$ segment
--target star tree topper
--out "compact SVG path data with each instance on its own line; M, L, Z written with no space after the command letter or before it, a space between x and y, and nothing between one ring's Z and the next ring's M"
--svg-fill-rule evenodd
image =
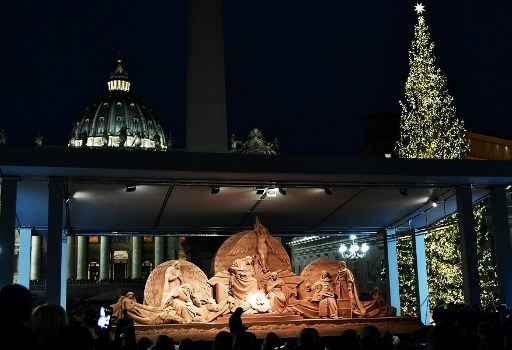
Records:
M425 6L421 3L417 3L415 7L415 10L418 15L422 15L425 10Z

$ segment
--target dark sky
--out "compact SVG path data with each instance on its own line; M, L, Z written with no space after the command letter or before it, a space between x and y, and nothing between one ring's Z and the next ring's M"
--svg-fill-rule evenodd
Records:
M252 127L260 127L269 138L278 137L284 153L356 153L364 142L365 120L369 113L400 112L398 103L408 71L408 50L412 37L415 18L412 1L357 1L225 0L225 35L230 132L245 136ZM1 25L3 36L2 74L3 98L0 127L8 131L9 143L30 145L39 130L51 145L66 145L72 125L82 110L104 93L106 80L118 52L125 59L135 93L156 111L164 127L172 129L179 145L184 145L184 0L155 2L110 0L69 2L51 1L16 1L4 8L4 18ZM459 112L469 130L512 139L510 104L511 96L512 35L511 1L427 1L427 18L436 46L437 61L446 75Z

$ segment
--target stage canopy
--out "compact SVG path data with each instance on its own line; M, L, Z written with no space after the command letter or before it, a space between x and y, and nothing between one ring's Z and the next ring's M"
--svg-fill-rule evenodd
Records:
M38 151L6 150L0 154L0 167L3 177L18 177L17 226L46 230L48 217L48 181L50 177L62 178L66 185L65 219L70 233L79 234L113 233L174 234L229 234L251 226L256 215L277 235L290 235L372 233L390 227L405 229L425 227L456 210L455 187L471 185L474 202L486 196L491 186L512 184L512 166L510 162L498 161L443 160L349 159L334 157L268 157L231 154L206 154L171 152L142 152L134 151L74 149L43 149ZM257 189L280 188L275 197L258 195ZM135 192L126 190L135 185Z

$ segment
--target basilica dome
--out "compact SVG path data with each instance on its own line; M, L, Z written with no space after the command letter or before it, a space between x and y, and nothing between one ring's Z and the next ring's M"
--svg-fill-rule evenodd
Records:
M132 85L127 73L123 67L121 60L118 60L115 70L111 75L107 83L107 90L106 95L85 109L80 118L74 125L69 143L69 147L114 147L137 148L155 150L166 150L167 144L164 131L150 109L135 98L131 90Z

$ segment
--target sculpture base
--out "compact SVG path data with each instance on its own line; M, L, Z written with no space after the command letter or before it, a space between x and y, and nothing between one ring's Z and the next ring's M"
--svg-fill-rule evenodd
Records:
M263 316L259 315L250 315L243 318L243 322L248 327L248 331L252 332L259 338L263 338L267 333L272 332L276 333L280 338L292 338L297 337L301 330L308 327L316 328L319 332L321 336L338 336L346 330L351 329L358 331L369 325L375 326L382 332L389 332L393 334L402 334L416 331L421 328L421 324L418 318L403 317L362 318L348 319L298 319L293 315L270 315ZM135 325L136 338L147 337L154 340L161 334L167 335L177 341L188 338L195 340L212 341L217 333L223 330L228 330L227 325L228 318L222 318L222 322L218 321L210 323L200 323L178 324L156 325L152 326L146 325Z

